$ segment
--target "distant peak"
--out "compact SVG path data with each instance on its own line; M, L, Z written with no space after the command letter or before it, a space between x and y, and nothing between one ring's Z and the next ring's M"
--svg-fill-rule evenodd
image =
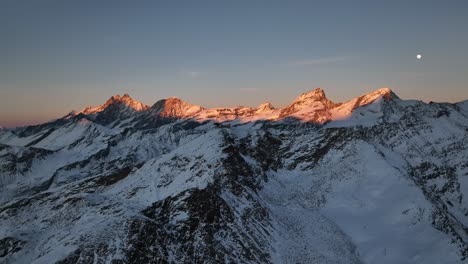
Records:
M293 104L297 104L306 105L311 104L311 103L320 101L329 104L333 104L326 96L324 90L320 88L316 88L316 89L303 93L298 97L294 100Z
M386 93L390 93L393 91L389 88L385 87L384 88L380 88L376 90L375 91L375 92Z
M164 100L167 102L174 102L183 103L187 103L181 99L177 97L170 97Z
M257 108L255 112L257 114L267 113L276 110L270 102L266 102L261 104L257 107Z
M82 113L87 115L91 114L95 114L103 111L109 107L112 106L123 106L123 107L131 109L135 111L142 111L146 110L150 107L132 98L129 94L125 93L122 97L118 94L117 94L109 98L103 105L95 107L91 107L91 106L86 108L82 111L77 114Z
M148 109L149 107L134 99L127 93L125 93L122 97L118 94L117 94L113 96L109 99L107 101L103 106L103 108L107 108L109 106L113 104L120 104L133 109L137 111L142 111Z
M175 97L170 97L168 98L157 101L151 108L153 109L160 110L167 108L177 107L183 105L189 105L189 103L187 103L179 98Z
M319 87L316 88L308 92L309 93L324 94L325 94L323 89Z
M259 110L273 110L275 109L273 105L269 102L265 102L261 104L256 108Z
M175 97L169 97L171 98L163 99L158 101L151 107L151 111L159 116L164 117L185 117L190 116L204 109L200 106L191 104L184 101L179 98Z
M326 95L323 89L319 88L316 88L316 89L303 93L296 99L296 101L308 99L316 99L314 100L326 99Z
M120 94L117 94L112 96L105 102L114 101L119 101L121 98Z
M355 98L343 103L334 103L326 97L325 91L321 88L316 88L301 94L290 104L286 108L277 109L269 102L262 103L256 108L249 107L248 109L240 107L224 112L233 112L232 116L253 115L259 115L263 116L275 113L279 119L287 117L291 117L310 120L320 123L332 119L336 112L341 116L347 115L356 108L372 103L380 98L387 100L398 98L390 88L381 88ZM73 117L80 114L89 115L95 115L101 112L124 113L130 114L134 112L140 112L150 110L146 113L154 117L175 118L184 118L193 117L205 110L209 112L210 110L197 105L190 104L177 97L171 97L157 101L154 105L150 107L139 102L134 99L127 93L122 95L116 94L109 98L103 105L95 107L87 107L83 111L70 113L67 117Z
M119 94L117 94L108 99L107 102L121 102L132 101L136 101L127 93L126 93L122 96Z
M316 88L316 89L306 92L302 94L294 100L292 104L282 110L279 117L285 117L291 115L304 109L309 109L314 112L322 112L332 108L336 105L327 98L324 91L320 88Z
M381 88L371 92L354 98L348 101L338 105L335 109L333 109L332 114L334 119L342 119L350 116L355 109L368 105L378 102L381 102L382 99L388 101L394 99L399 99L397 95L389 88Z
M399 99L399 97L389 88L381 88L377 90L375 90L380 92L384 95L390 99L390 98L395 99Z
M386 88L380 88L369 93L361 96L359 97L365 98L372 101L378 98L382 97L386 99L396 99L400 98L389 88Z

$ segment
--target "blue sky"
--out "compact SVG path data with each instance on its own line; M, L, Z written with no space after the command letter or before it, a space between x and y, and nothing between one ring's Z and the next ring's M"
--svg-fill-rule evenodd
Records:
M150 105L159 99L176 96L193 103L210 107L242 105L253 106L269 100L276 106L283 106L305 91L321 86L332 100L341 101L381 87L391 87L400 97L453 102L468 99L468 1L195 1L79 1L53 0L35 1L7 0L0 3L0 104L0 125L11 126L42 122L59 117L74 109L78 110L88 105L100 104L113 94L126 92L135 98ZM424 54L422 60L415 59L418 53Z

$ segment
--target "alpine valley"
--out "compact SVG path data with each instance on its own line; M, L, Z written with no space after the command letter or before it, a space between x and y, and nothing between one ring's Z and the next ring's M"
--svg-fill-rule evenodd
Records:
M457 103L426 103L415 100L402 100L389 89L383 88L342 103L332 102L319 87L301 95L285 108L275 108L268 102L257 107L209 108L193 105L176 98L163 99L150 106L140 103L127 95L115 95L102 105L70 113L62 118L40 125L0 130L0 263L328 263L468 263L468 101Z

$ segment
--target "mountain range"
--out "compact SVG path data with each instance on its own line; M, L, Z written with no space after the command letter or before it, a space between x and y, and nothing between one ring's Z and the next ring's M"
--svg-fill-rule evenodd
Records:
M185 102L178 98L166 98L149 107L126 94L113 96L102 105L72 112L59 119L39 125L0 130L0 263L340 263L466 263L468 258L468 100L457 103L427 103L416 100L403 100L388 88L383 88L341 103L330 101L322 89L318 88L301 95L284 108L276 108L267 102L257 107L207 108Z

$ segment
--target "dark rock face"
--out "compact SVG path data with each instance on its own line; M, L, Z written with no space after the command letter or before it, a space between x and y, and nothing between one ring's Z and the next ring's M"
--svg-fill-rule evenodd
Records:
M32 165L35 160L43 160L54 153L53 151L42 149L29 147L23 148L16 150L9 146L0 144L0 175L2 176L0 180L0 186L3 186L14 180L15 175L23 175L31 171Z
M280 138L273 135L267 130L266 130L263 136L259 137L255 145L252 146L251 137L241 140L240 149L243 154L252 156L260 165L264 173L270 170L276 171L282 167L280 155L281 155L281 146L283 142Z
M10 254L17 252L22 249L23 245L27 242L19 240L12 237L6 237L1 239L0 240L0 258L3 258Z
M203 189L191 189L153 204L142 212L146 218L139 218L130 223L128 235L129 244L126 253L128 263L270 263L270 257L268 253L268 240L269 219L268 210L261 205L254 193L255 183L252 172L244 162L240 161L240 157L232 145L222 150L228 153L228 157L223 161L225 172L215 177L215 182ZM225 197L227 185L235 197L245 199L247 208L241 213L236 210L235 204ZM253 240L251 234L263 234Z
M234 215L224 200L210 187L204 190L191 190L176 197L170 197L147 208L143 213L149 220L136 220L132 222L129 229L130 241L127 253L128 261L132 263L168 263L171 257L173 262L184 263L202 263L204 259L214 263L223 262L224 256L228 254L227 250L221 246L220 239L226 239L216 235L219 231L227 228L227 225L233 222Z
M436 165L428 162L424 162L411 170L409 174L415 182L422 190L427 199L430 200L435 207L432 213L432 223L434 227L441 231L451 235L458 244L464 261L468 256L468 241L466 240L468 236L468 227L458 220L457 216L453 215L449 207L463 207L463 194L460 190L460 184L455 172L455 168L449 167L439 167ZM463 216L468 216L468 211L465 207ZM439 188L437 182L443 182Z
M219 174L215 175L214 182L203 189L190 189L181 193L176 196L167 198L154 204L142 212L146 218L138 218L130 223L128 236L129 244L126 253L126 261L133 263L270 263L268 233L270 227L268 210L263 207L256 194L259 182L258 177L241 156L238 147L234 145L230 136L224 134L224 139L227 145L222 151L227 155L222 160L222 169ZM246 208L240 213L231 199L242 199ZM254 240L252 234L256 234Z

